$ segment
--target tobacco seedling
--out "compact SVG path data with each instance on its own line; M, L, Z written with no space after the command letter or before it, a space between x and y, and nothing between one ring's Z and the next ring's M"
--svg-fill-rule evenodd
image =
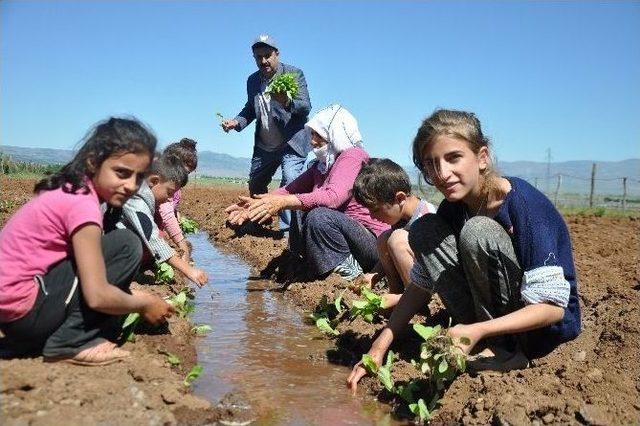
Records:
M216 115L216 117L220 120L221 124L224 120L224 117L221 113L217 112Z
M202 324L194 326L191 330L192 332L193 333L201 336L206 334L211 331L212 331L212 327L206 324Z
M180 364L181 362L180 358L176 355L167 351L159 349L158 350L159 353L166 356L167 358L167 362L172 366L176 366Z
M428 376L439 392L443 390L446 383L451 381L459 374L465 371L466 367L466 360L465 356L462 352L455 344L453 340L439 324L434 327L427 327L420 324L414 324L413 328L416 333L425 340L420 347L420 356L418 361L413 361L414 365L424 374ZM464 344L470 344L469 339L463 337L460 342Z
M188 288L184 288L177 294L169 298L167 301L174 307L180 318L186 318L193 313L195 309L195 305L193 301L192 302L193 297Z
M366 288L362 288L361 293L365 298L364 300L357 300L353 302L351 309L351 316L352 320L361 315L366 322L371 323L373 322L375 318L383 308L383 302L382 297L378 295Z
M265 93L279 93L286 94L289 99L292 100L298 95L299 91L299 86L297 78L297 73L284 73L277 76L273 78L266 89Z
M373 358L368 354L364 354L362 357L362 364L369 374L377 376L379 380L386 390L390 392L395 393L394 381L391 375L391 366L394 360L395 354L391 351L389 351L386 358L385 364L379 367L378 366Z
M197 364L192 367L192 368L187 374L184 380L183 379L183 384L188 387L201 375L203 371L203 367L201 365Z
M181 229L185 234L196 233L198 232L198 226L197 222L184 216L182 216L179 223Z
M330 303L327 296L323 295L320 302L314 311L309 316L314 322L317 328L326 334L337 336L339 333L335 328L340 320L340 316L344 311L343 304L344 304L343 300L344 290L335 300Z
M173 269L168 263L164 262L158 265L157 264L154 273L156 283L166 284L172 282L174 279L175 274Z
M131 342L135 341L135 330L141 319L140 313L129 313L125 319L122 326L122 332L124 337L126 341Z

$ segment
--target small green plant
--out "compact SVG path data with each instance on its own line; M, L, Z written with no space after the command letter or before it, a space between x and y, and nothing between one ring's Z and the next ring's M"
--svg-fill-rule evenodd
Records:
M157 266L154 272L155 282L164 284L171 283L174 279L175 274L173 269L167 262L163 262Z
M188 288L183 288L180 292L166 300L174 307L180 318L186 318L194 312L195 308L195 304L193 301L194 296Z
M334 301L330 302L327 295L323 295L320 302L309 316L314 322L317 328L326 334L336 336L340 334L335 328L339 322L342 314L345 310L343 306L344 304L343 300L344 290Z
M201 375L203 371L203 367L199 364L195 364L192 368L187 374L184 380L183 379L183 384L188 387Z
M393 393L396 391L391 373L391 366L394 361L394 352L389 351L386 358L385 364L379 367L373 358L368 354L364 354L362 357L362 364L369 374L377 376L379 380L386 390Z
M196 334L201 336L206 334L211 331L212 331L212 327L206 324L200 324L195 326L191 328L192 333Z
M362 288L361 293L365 298L364 300L357 300L353 302L351 309L351 316L352 320L359 316L361 316L367 323L372 323L374 319L380 312L383 308L383 302L382 297L378 295L366 288Z
M135 312L127 315L124 321L122 326L122 330L123 336L126 341L131 342L135 341L135 330L137 326L141 320L140 314Z
M171 353L167 353L167 362L172 366L176 366L180 365L181 361L179 357L176 355Z
M413 328L416 333L425 340L421 345L420 350L420 356L418 361L413 361L414 365L424 374L428 376L435 387L437 391L442 391L446 383L451 381L459 374L465 371L466 367L466 360L465 356L462 352L455 344L453 340L439 324L434 327L429 327L418 324L414 324ZM470 343L469 339L463 337L460 342L466 345Z
M224 121L224 117L219 111L218 113L217 111L216 116L220 121L222 123Z
M198 226L197 222L184 216L182 216L179 223L181 229L185 234L196 233L198 232Z
M299 86L297 78L297 73L283 73L274 77L269 84L266 90L266 93L279 93L286 94L289 99L291 100L297 96L299 92Z

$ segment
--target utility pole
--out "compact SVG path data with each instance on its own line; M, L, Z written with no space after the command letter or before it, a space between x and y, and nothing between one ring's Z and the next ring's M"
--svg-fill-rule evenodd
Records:
M550 188L551 168L551 161L552 157L550 148L547 148L546 153L547 164L546 177L546 193L549 194L550 192Z

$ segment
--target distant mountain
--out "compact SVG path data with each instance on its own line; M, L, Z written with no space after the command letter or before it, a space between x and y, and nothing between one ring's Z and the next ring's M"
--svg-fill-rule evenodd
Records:
M525 179L544 191L553 192L557 184L558 174L562 175L561 186L562 192L585 194L589 193L592 161L574 161L551 163L548 171L546 162L518 161L511 162L501 161L496 165L502 175L517 176ZM627 177L627 190L629 196L640 196L640 159L631 159L622 161L610 162L596 161L596 192L602 194L622 194L622 177ZM203 175L221 177L247 177L250 166L250 159L235 157L229 155L207 151L200 151L197 175ZM26 148L6 145L0 147L0 151L11 156L14 160L48 164L69 162L73 155L74 151L44 148ZM413 181L417 182L418 173L414 165L404 165Z

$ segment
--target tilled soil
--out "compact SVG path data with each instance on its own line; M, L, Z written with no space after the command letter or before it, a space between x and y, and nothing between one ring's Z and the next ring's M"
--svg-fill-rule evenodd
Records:
M190 323L174 316L164 328L139 330L134 343L125 343L123 348L132 352L131 356L121 362L101 367L83 367L60 362L56 363L44 363L41 357L26 359L0 360L0 423L4 425L40 425L133 424L158 425L187 424L208 424L219 419L221 414L206 401L190 394L190 390L182 383L186 374L196 362L196 355ZM9 216L31 197L33 180L0 179L0 226L4 225ZM174 285L155 285L147 273L144 285L133 283L131 287L165 296L175 294L185 283L180 277ZM182 364L172 367L167 360L167 353L176 354L180 359Z
M636 218L616 218L572 216L566 218L572 238L578 275L584 329L577 339L561 346L548 356L535 360L531 368L507 373L484 372L476 375L464 374L457 378L447 390L432 420L436 424L462 423L467 424L551 424L640 424L640 273L638 268L640 252L640 221ZM348 305L359 296L334 275L322 281L290 282L291 271L304 272L304 264L291 268L283 255L287 243L272 229L259 236L243 235L225 226L224 208L235 201L237 195L245 191L237 187L189 187L183 194L182 211L197 220L220 248L239 254L255 268L255 274L271 277L277 282L274 286L287 284L286 296L304 311L311 312L324 294L332 299L343 292ZM368 349L375 333L383 327L383 319L372 326L359 318L352 322L344 321L337 326L340 334L335 340L335 349L326 354L330 362L352 365ZM396 380L406 380L420 376L408 360L417 356L418 341L408 332L405 339L399 339L392 349L400 354L400 358L391 371ZM415 320L446 325L447 314L435 296L425 317L419 316ZM362 391L378 395L381 400L388 399L375 379L363 379Z

